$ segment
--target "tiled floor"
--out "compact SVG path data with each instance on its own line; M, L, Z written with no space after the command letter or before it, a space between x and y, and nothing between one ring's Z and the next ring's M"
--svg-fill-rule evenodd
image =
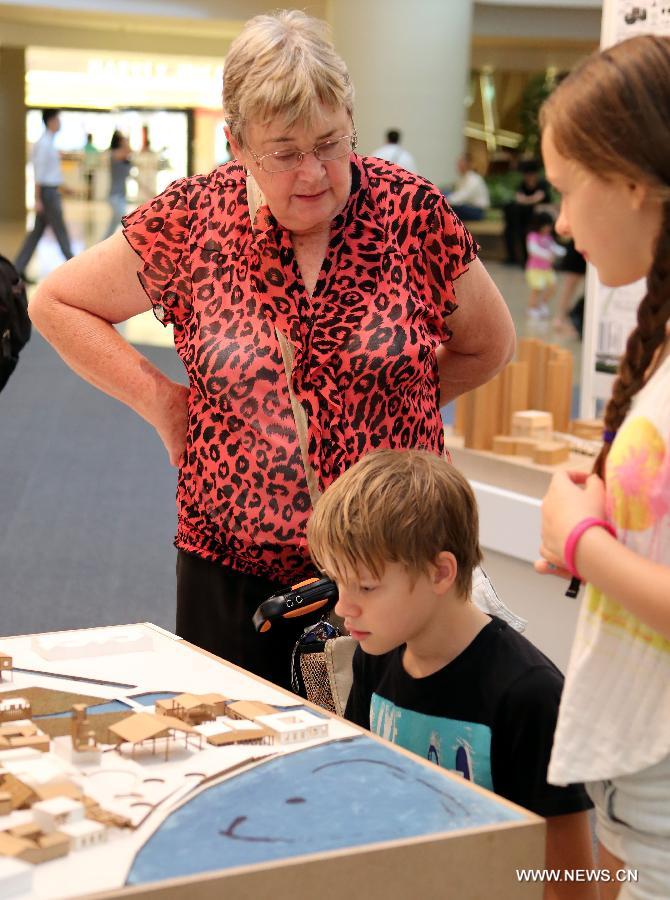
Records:
M581 344L575 337L555 330L550 319L538 321L529 320L526 315L527 289L523 272L520 268L508 267L494 261L489 262L484 258L484 262L510 308L519 337L534 336L569 347L575 357L574 380L578 385L581 368ZM65 201L65 214L73 245L76 252L90 246L103 236L108 220L109 212L106 202ZM163 328L150 312L123 325L124 334L133 342L161 346L172 344L170 329ZM28 270L28 274L36 278L42 277L62 262L62 257L52 234L48 232L41 242ZM23 236L19 228L0 223L0 252L12 259L20 244ZM561 291L563 275L559 275L557 298Z

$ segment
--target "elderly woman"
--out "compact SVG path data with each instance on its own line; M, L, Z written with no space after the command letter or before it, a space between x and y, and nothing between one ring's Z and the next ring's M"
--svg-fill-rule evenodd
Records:
M294 620L257 637L250 621L256 605L279 588L312 573L304 532L314 497L362 455L378 447L444 449L440 405L490 379L512 355L515 335L506 306L477 257L473 240L434 185L389 163L356 155L353 91L345 66L324 35L322 23L293 11L251 19L231 46L223 76L226 131L235 159L206 175L181 180L124 219L123 231L59 268L42 284L31 306L34 323L70 365L91 383L130 406L156 429L173 464L178 465L177 630L184 638L277 682L287 684L291 645L304 622ZM174 344L188 372L188 389L169 380L121 337L113 326L151 307L161 323L174 325Z

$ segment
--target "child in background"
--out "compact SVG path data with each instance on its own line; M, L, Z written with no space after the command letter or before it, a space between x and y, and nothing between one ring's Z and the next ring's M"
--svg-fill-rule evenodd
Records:
M483 613L471 600L472 574L480 559L476 500L465 478L446 460L424 450L381 450L362 459L332 484L318 501L306 532L315 564L338 584L339 598L336 610L359 645L354 656L354 679L345 715L352 721L547 818L547 867L587 869L591 864L591 839L586 811L590 804L581 784L556 789L547 784L546 774L563 679L557 668L526 639L501 620ZM572 884L547 886L546 897L597 897L596 886Z
M553 217L548 212L539 212L534 215L526 241L527 247L526 280L530 290L527 311L527 315L532 319L549 318L550 312L549 303L554 293L557 279L553 267L556 260L565 254L566 250L554 241L552 234L554 223Z
M549 774L554 785L584 780L596 808L601 867L611 870L611 883L601 885L603 898L669 898L670 890L670 345L667 334L670 317L670 37L639 36L589 58L559 85L541 111L543 153L547 175L563 197L556 232L573 239L577 248L596 268L601 282L608 286L626 285L647 275L647 292L639 304L636 329L631 333L605 414L604 447L589 479L570 473L555 474L542 507L542 560L535 565L540 572L577 575L587 583L561 704ZM634 869L638 879L617 884L616 872Z

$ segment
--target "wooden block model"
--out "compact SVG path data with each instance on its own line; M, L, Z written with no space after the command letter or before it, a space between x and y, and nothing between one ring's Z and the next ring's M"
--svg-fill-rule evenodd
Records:
M516 454L516 438L505 435L496 435L493 439L493 444L492 449L494 453L507 456Z
M502 420L502 412L500 400L501 388L501 379L499 375L492 380L466 395L468 401L464 446L471 449L482 450L492 450L493 437L501 432Z
M602 440L602 436L604 428L604 423L602 419L574 419L569 424L569 431L577 437L589 440Z
M553 433L553 417L551 413L544 411L531 409L517 412L512 415L512 436L525 437L540 440L550 440Z
M567 444L553 441L538 442L533 450L532 458L534 462L541 465L555 465L566 461L569 457L569 448Z
M518 437L514 437L515 445L515 456L525 456L532 457L535 448L540 442L534 438Z
M515 412L529 408L529 367L527 362L521 361L514 361L507 365L501 374L502 386L502 434L511 434L512 424L512 417Z
M555 429L562 432L567 430L570 418L572 403L573 358L570 351L557 347L551 347L549 360L546 367L546 380L542 408L552 412Z
M519 341L517 359L528 364L529 374L529 393L528 404L531 409L544 408L544 393L546 381L546 367L549 357L549 345L536 338L524 338Z

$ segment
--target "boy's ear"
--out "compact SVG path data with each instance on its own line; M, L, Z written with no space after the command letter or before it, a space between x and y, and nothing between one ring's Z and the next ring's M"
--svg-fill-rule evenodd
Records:
M447 593L452 587L455 581L458 570L458 566L454 554L448 551L441 551L434 560L433 583L433 587L436 593L440 594Z

